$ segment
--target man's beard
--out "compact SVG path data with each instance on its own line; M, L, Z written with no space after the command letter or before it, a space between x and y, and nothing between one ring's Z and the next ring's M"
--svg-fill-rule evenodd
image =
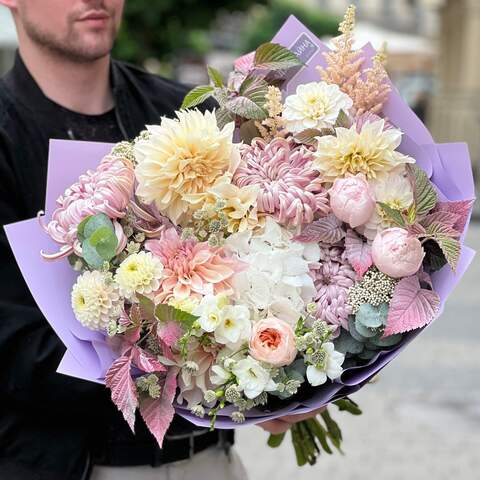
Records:
M27 19L24 19L24 28L26 33L34 43L49 51L56 56L75 63L89 63L105 56L111 51L116 35L116 26L112 23L107 35L108 42L103 42L95 47L83 44L80 36L72 27L64 38L60 38L54 33L43 31L36 25Z

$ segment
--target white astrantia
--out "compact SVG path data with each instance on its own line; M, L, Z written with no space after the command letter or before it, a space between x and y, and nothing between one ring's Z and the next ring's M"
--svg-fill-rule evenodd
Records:
M345 355L335 350L332 342L323 343L322 349L325 354L325 361L320 365L309 365L307 368L306 374L308 382L313 386L318 386L326 383L327 379L333 380L339 377L343 373L342 365L345 359Z
M282 116L286 123L287 129L292 132L299 132L306 129L319 129L331 127L334 125L341 110L347 112L351 109L353 102L351 98L346 94L335 84L330 84L322 81L320 82L312 82L300 85L297 88L295 94L289 95L286 99Z
M130 255L120 264L115 274L115 280L119 287L121 293L128 299L135 299L135 293L147 295L152 293L159 289L161 280L163 275L163 265L159 259L150 252L141 251Z
M395 169L387 175L370 182L373 188L373 191L376 201L387 204L390 208L401 211L408 209L414 201L412 184L408 178L405 167L403 166ZM395 225L383 211L378 204L369 221L358 229L366 238L373 241L377 233Z
M118 287L113 280L111 274L95 271L87 271L78 277L76 283L73 285L71 295L71 302L74 313L78 321L84 326L92 330L105 330L110 322L119 318L123 307L123 300L119 294Z
M235 253L248 267L235 275L232 282L236 301L249 307L254 311L267 315L273 315L293 325L298 319L307 304L312 301L316 291L312 279L309 274L309 264L320 259L320 253L318 245L312 244L303 244L292 240L292 233L281 227L271 217L267 217L264 232L253 236L248 232L233 235L226 240L226 247Z
M263 392L267 392L274 391L277 387L276 383L272 380L270 372L266 369L256 360L250 356L249 356L235 363L232 369L233 374L236 376L239 389L244 392L245 396L250 399L254 399Z

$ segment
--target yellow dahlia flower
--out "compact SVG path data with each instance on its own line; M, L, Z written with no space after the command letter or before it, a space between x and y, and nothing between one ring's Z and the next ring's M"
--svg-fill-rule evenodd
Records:
M111 275L94 270L95 271L87 271L78 277L72 289L71 296L71 302L74 313L78 321L84 326L92 330L105 330L112 319L115 320L120 316L123 305L123 300L119 294L118 288L112 280Z
M329 183L339 177L343 177L348 173L352 174L363 173L369 181L389 172L397 166L408 163L415 163L414 159L395 150L401 143L401 131L393 128L384 129L385 124L384 119L369 123L365 123L358 132L355 125L350 128L336 128L336 136L330 135L318 137L318 142L314 163L315 167L323 174L323 179Z
M135 299L135 293L139 293L144 295L152 293L159 289L161 280L163 276L163 265L160 260L149 252L142 251L130 255L121 263L116 272L115 276L115 280L119 287L120 292L128 299Z
M216 179L228 171L233 172L238 164L240 158L237 146L232 143L234 123L229 123L221 131L217 125L214 112L203 113L198 110L176 112L177 119L162 118L161 125L148 126L149 137L137 142L135 146L135 156L138 163L135 173L138 182L137 195L146 203L154 202L161 213L167 216L175 223L180 223L189 211L190 205L185 199L186 195L202 193L214 184Z

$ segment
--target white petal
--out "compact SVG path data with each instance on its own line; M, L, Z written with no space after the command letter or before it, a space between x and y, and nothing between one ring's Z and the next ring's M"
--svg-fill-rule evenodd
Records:
M309 382L312 386L318 386L323 384L327 381L327 377L326 373L322 370L313 365L311 365L307 367L306 375Z

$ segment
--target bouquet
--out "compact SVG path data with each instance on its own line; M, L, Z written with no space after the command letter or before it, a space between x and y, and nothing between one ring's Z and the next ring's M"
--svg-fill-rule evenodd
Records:
M462 244L473 202L473 184L467 150L461 145L435 145L426 129L399 97L385 71L386 54L369 48L353 51L354 7L349 7L330 51L292 16L273 41L238 59L227 80L209 66L210 84L192 89L174 119L162 118L160 125L150 125L135 140L111 145L55 141L51 143L46 218L39 214L41 229L35 219L6 227L22 271L41 309L68 348L58 371L105 384L133 431L137 408L160 446L176 411L197 425L225 428L261 422L290 413L306 413L331 403L356 415L361 411L348 396L363 386L427 325L437 317L449 292L461 277L474 253ZM341 447L341 431L326 409L319 418L300 422L292 428L292 438L299 464L314 463L319 452ZM202 112L196 107L212 95L219 104L215 111ZM284 436L271 436L269 444L277 446Z

